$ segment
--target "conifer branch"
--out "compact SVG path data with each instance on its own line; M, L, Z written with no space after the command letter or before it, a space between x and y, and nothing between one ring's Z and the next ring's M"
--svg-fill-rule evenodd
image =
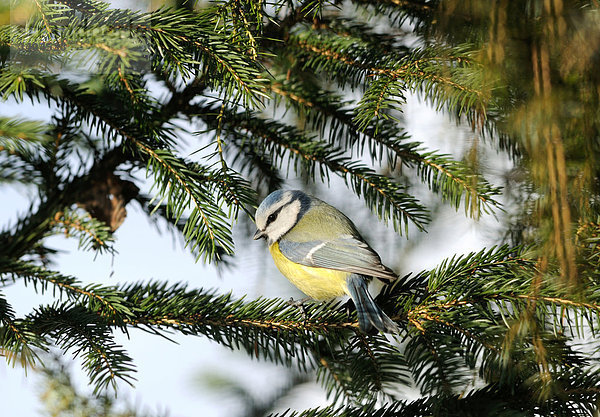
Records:
M47 234L52 227L52 220L56 213L76 203L81 194L81 190L88 188L87 181L91 178L106 176L106 172L112 172L115 168L126 160L125 153L118 147L110 151L107 151L90 169L87 173L72 179L68 186L61 190L50 190L48 199L41 202L36 211L32 211L23 219L18 222L18 226L15 231L4 230L0 232L0 247L5 256L18 259L36 246Z
M147 144L157 140L167 144L170 139L170 131L159 128L144 132L131 125L124 115L107 114L104 110L102 101L90 95L82 96L76 93L71 85L62 82L63 90L60 97L72 101L82 113L80 117L93 120L97 127L101 126L111 131L114 139L121 137L140 150L142 157L126 156L123 160L136 159L152 167L162 196L168 198L172 218L176 220L182 215L184 210L191 204L192 210L185 231L186 240L198 246L199 252L207 259L215 259L221 252L220 247L227 255L233 252L233 242L225 213L213 202L213 197L205 184L206 177L198 172L198 167L193 170L188 168L188 163L165 149L157 149ZM50 86L45 87L45 92L52 95ZM249 197L240 197L240 200L247 202ZM59 97L49 96L55 100Z
M7 152L11 154L16 154L31 155L35 153L34 148L38 146L43 145L49 141L49 137L46 134L48 127L41 122L31 120L17 119L4 117L0 117L0 152Z
M111 252L113 249L111 245L114 239L111 233L110 227L88 215L84 217L73 211L68 210L63 212L60 211L55 214L52 224L56 229L61 229L67 237L71 234L78 235L80 239L79 247L85 250L91 249L104 250Z
M450 201L457 209L464 200L465 210L476 218L482 211L488 211L500 205L494 198L501 190L492 186L478 175L471 181L474 175L464 164L453 160L449 157L432 151L423 151L419 142L410 141L406 134L397 128L394 123L382 120L376 123L368 120L369 125L362 128L357 124L357 113L342 109L346 103L338 101L336 97L325 91L310 92L301 89L291 82L276 82L271 85L271 91L287 99L307 114L308 122L323 134L327 126L330 132L329 137L330 142L345 142L361 155L365 148L365 142L369 143L368 149L370 154L377 154L376 146L382 147L388 151L387 159L393 168L397 159L406 166L415 167L422 180L435 192L440 192L443 199ZM329 125L325 124L328 117Z
M135 369L130 356L118 345L113 340L110 327L98 321L98 316L78 305L70 306L63 304L56 304L48 307L41 307L28 317L33 330L38 334L52 338L58 346L67 351L72 350L75 357L81 356L90 381L94 386L94 392L99 393L110 385L115 389L118 379L131 385L135 379L132 375Z
M325 33L315 37L312 32L308 31L289 38L289 44L299 54L305 68L325 72L343 86L347 85L354 86L375 77L374 81L370 82L355 119L361 128L365 128L370 120L387 117L382 109L393 109L403 102L402 91L409 90L420 92L438 106L446 106L460 114L464 112L483 112L487 105L487 97L481 89L471 87L476 70L467 52L458 47L454 50L441 48L440 51L422 50L414 50L410 54L405 51L395 51L382 56L376 55L359 39L333 36ZM467 71L470 77L462 76Z
M280 162L283 155L287 154L296 160L295 166L297 170L304 164L313 178L318 171L321 179L326 178L330 170L342 177L355 193L363 196L368 206L386 221L390 219L396 230L407 230L409 220L422 230L429 219L424 209L412 196L406 193L403 186L361 164L353 162L339 150L304 135L293 128L276 122L247 117L245 114L227 113L227 122L222 127L224 133L231 135L231 140L251 140L255 149L269 149L271 158L277 158ZM209 123L216 123L210 116L210 110L198 108L195 113ZM384 208L389 207L393 209L388 211Z
M14 311L5 298L0 293L0 346L3 346L0 350L0 356L5 356L8 364L14 365L18 361L23 368L27 369L33 367L39 359L37 349L41 347L41 341L27 328L26 324L18 322L15 317Z
M123 295L113 287L108 287L97 285L82 287L77 279L40 267L24 261L12 261L3 260L0 264L0 283L6 285L8 280L16 281L23 280L26 284L32 284L35 290L44 293L52 289L66 294L71 300L77 302L86 301L88 308L92 311L98 312L101 316L112 319L117 323L124 317L131 316L133 308L123 301Z

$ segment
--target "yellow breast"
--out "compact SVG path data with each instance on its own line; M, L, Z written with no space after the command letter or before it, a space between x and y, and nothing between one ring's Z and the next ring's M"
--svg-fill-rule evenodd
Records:
M329 299L343 295L348 293L346 279L349 273L330 269L305 266L300 264L295 263L286 258L280 251L278 242L275 242L269 249L272 256L277 267L283 275L299 289L308 296L314 299L321 300Z

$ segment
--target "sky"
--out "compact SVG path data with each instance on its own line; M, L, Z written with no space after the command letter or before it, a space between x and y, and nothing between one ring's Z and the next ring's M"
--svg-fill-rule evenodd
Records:
M214 288L220 293L232 292L235 297L246 296L251 299L261 296L286 298L302 296L275 269L262 241L256 242L244 228L238 228L235 235L236 247L235 267L219 276L213 266L197 262L170 233L159 233L135 204L129 204L127 219L116 233L116 256L77 251L77 241L60 236L50 238L49 245L63 251L57 258L55 269L77 277L85 283L112 283L150 280L185 281L192 287ZM250 360L244 353L229 350L203 337L172 335L176 343L139 331L130 331L129 336L117 335L117 342L123 345L134 360L137 370L135 387L120 386L118 403L134 404L144 410L165 412L174 417L202 415L219 417L233 415L240 405L226 399L200 382L203 375L216 374L224 375L242 383L246 388L260 396L285 383L287 374L275 365ZM396 236L373 216L356 215L354 221L386 263L402 274L435 267L440 261L455 254L476 251L492 244L496 222L493 216L486 216L478 222L466 219L461 208L458 212L448 207L435 213L429 232L411 236L417 243ZM422 103L415 97L409 97L403 113L405 126L414 139L425 142L429 148L460 156L474 138L473 133ZM10 367L0 360L0 396L4 415L37 417L44 415L39 399L41 378L34 372L24 373L23 369ZM51 296L36 295L32 288L17 283L3 291L19 315L23 315L40 304L51 301ZM0 191L0 218L2 227L14 223L17 214L28 206L24 190L2 187ZM330 193L320 196L348 213L367 213L359 198L349 198L341 182L333 181ZM295 406L301 409L328 404L324 392L314 384L303 387L302 392L281 407ZM44 113L33 105L0 109L0 114L8 116L15 114L32 118L44 118ZM90 393L86 378L75 361L73 365L74 377L79 389ZM507 166L492 164L490 168L500 176Z

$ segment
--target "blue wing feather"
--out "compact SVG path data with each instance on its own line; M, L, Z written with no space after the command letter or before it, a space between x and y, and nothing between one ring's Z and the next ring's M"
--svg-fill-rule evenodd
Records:
M282 238L279 242L279 248L283 255L293 262L308 266L332 269L379 278L385 281L391 281L397 278L396 274L390 269L382 264L378 255L364 242L350 235L344 235L337 239L329 241L318 240L303 242L292 241Z

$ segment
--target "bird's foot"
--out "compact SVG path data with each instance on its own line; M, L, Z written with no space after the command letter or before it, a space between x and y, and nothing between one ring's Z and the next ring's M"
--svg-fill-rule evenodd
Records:
M308 317L305 303L311 300L311 298L309 297L303 298L298 300L294 300L291 296L290 299L286 302L291 306L293 306L298 308L301 312L304 322Z
M293 297L289 297L291 298L286 302L291 306L302 307L305 303L311 300L311 298L309 297L301 298L303 299L294 300Z

